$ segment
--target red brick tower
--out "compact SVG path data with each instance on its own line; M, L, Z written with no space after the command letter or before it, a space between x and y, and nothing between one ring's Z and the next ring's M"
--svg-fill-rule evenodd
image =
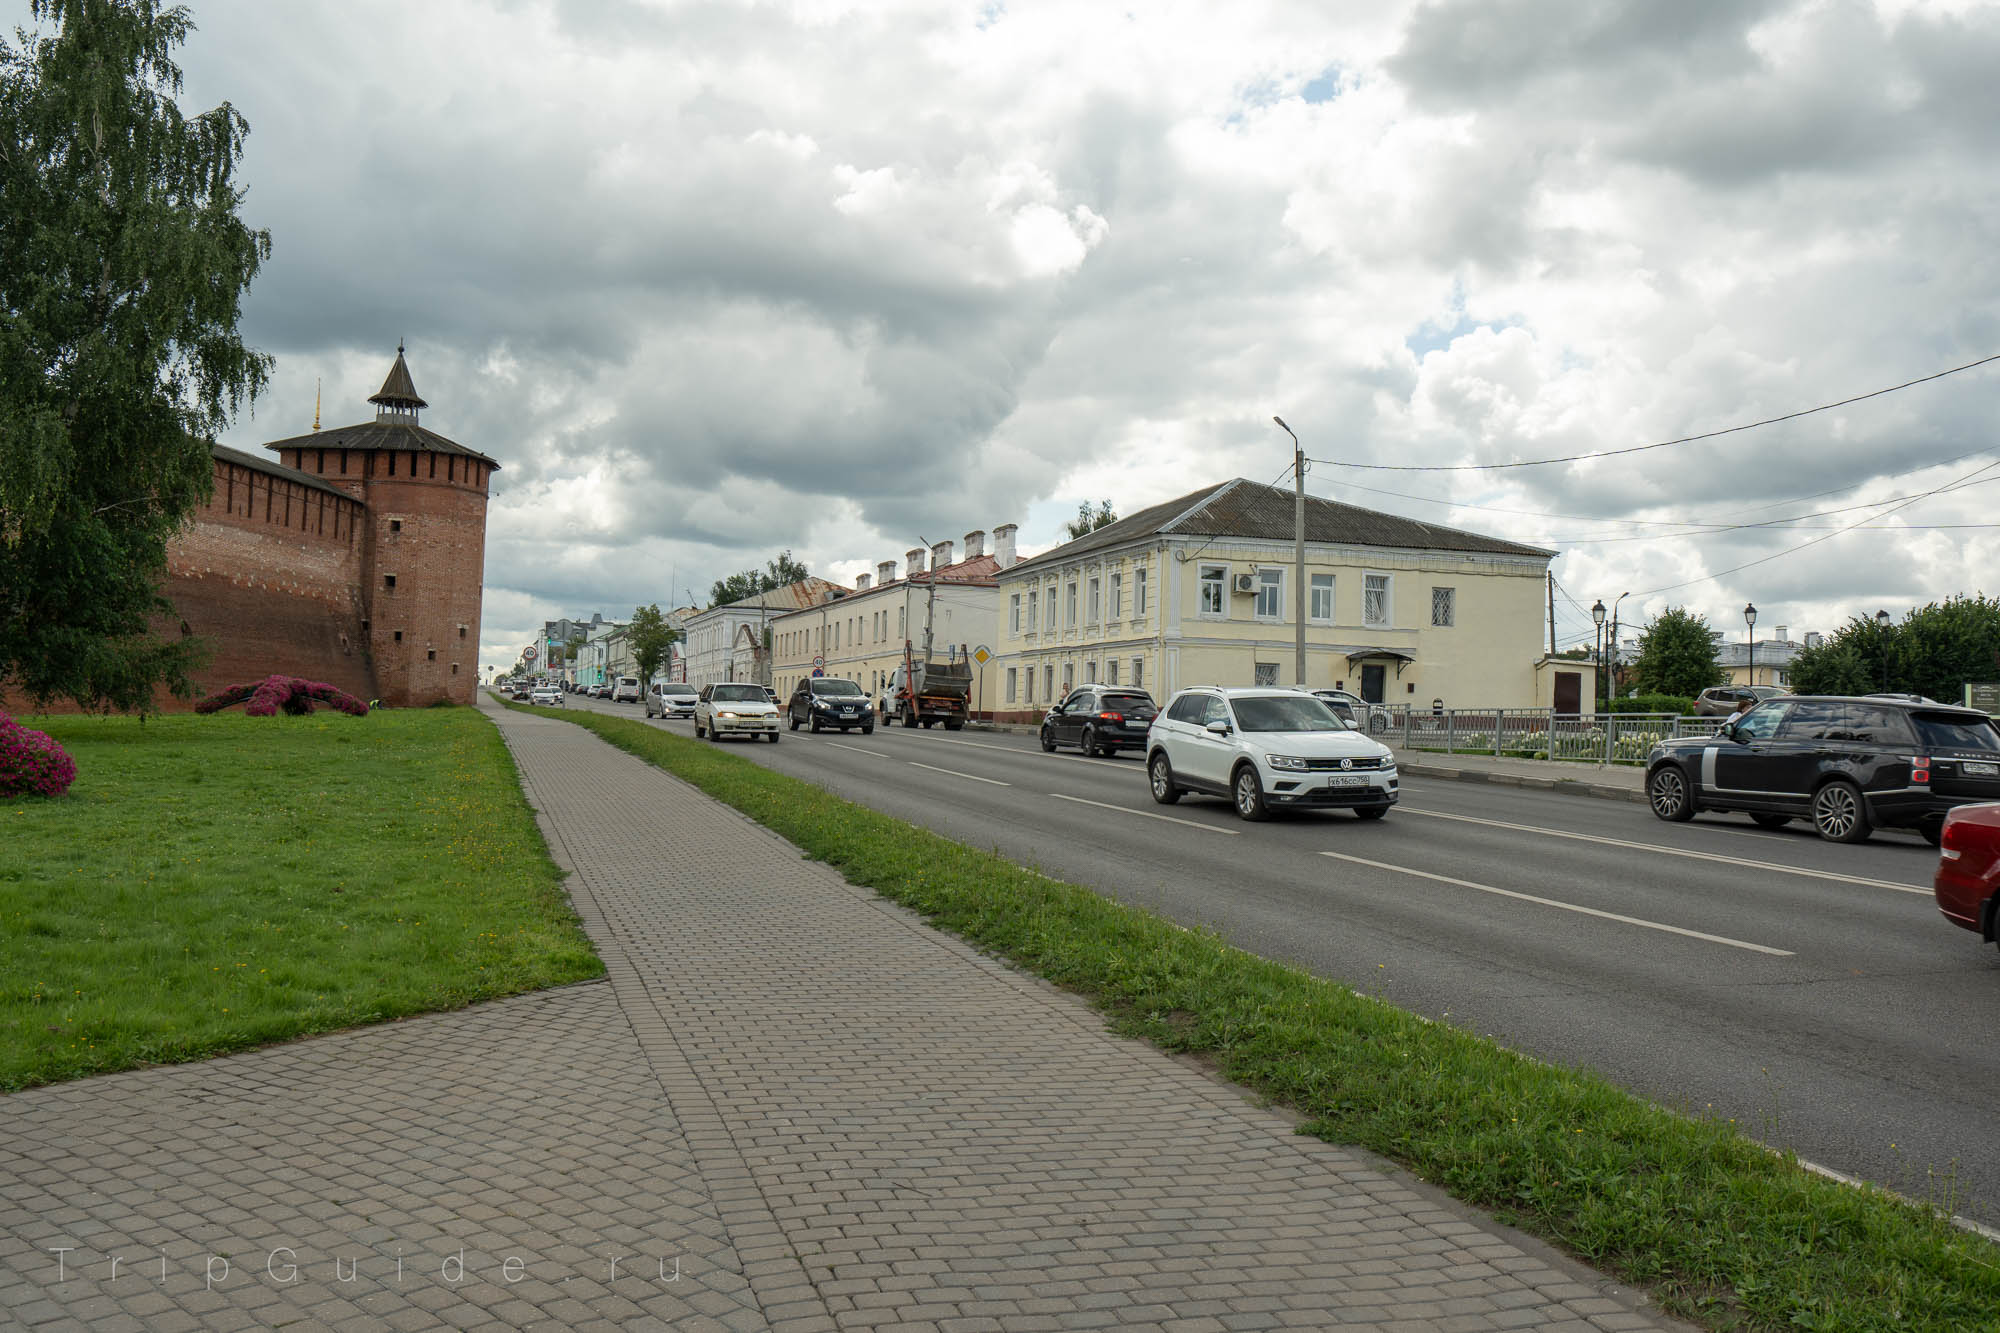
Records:
M441 700L464 705L474 702L477 674L488 479L497 462L418 425L418 412L428 405L417 395L401 345L383 388L368 401L378 406L375 420L266 444L284 463L352 494L367 507L361 553L362 620L382 701L390 706L423 706Z

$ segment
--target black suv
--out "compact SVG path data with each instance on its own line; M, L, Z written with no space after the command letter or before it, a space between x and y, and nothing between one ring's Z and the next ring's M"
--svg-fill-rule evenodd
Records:
M1840 842L1862 842L1874 828L1914 828L1936 846L1945 813L1957 805L2000 800L2000 730L1984 712L1945 705L1877 697L1786 696L1764 702L1713 736L1681 738L1657 743L1649 753L1646 792L1656 816L1680 822L1701 811L1746 813L1759 825L1772 829L1800 817L1811 818L1821 837Z
M1119 749L1143 749L1158 707L1149 694L1138 688L1093 683L1076 689L1046 714L1040 729L1040 744L1045 751L1053 751L1060 745L1076 745L1086 755L1115 755Z
M805 724L814 733L825 727L835 727L844 732L857 727L865 734L873 733L875 719L870 701L860 686L851 680L833 677L816 677L802 680L787 704L788 725L794 732Z

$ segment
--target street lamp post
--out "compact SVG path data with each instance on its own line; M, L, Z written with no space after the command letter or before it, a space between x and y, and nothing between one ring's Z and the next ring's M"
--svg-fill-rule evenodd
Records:
M1611 613L1610 649L1609 653L1610 665L1609 673L1611 694L1615 697L1620 685L1618 674L1619 660L1619 607L1623 600L1632 594L1628 591L1622 593L1614 601Z
M1304 461L1302 448L1295 434L1280 416L1272 419L1293 438L1295 449L1294 471L1295 477L1294 517L1295 523L1294 577L1295 627L1295 683L1302 688L1308 684L1306 676L1306 625L1307 591L1305 580L1304 538L1305 518L1305 496L1303 488Z
M1590 609L1595 628L1594 673L1596 684L1598 711L1606 711L1604 706L1603 669L1603 632L1606 620L1606 608L1599 598Z
M1889 688L1889 631L1891 623L1890 614L1885 610L1878 610L1875 620L1882 642L1882 688L1886 693Z
M1746 624L1748 675L1747 685L1755 687L1754 664L1754 630L1757 614L1754 604L1745 602L1744 617Z

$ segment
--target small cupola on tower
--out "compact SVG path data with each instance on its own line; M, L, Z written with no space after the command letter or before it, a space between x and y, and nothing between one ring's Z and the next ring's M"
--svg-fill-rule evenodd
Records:
M416 392L405 358L403 344L399 342L397 357L380 391L367 401L378 405L377 422L417 424L419 410L427 405Z

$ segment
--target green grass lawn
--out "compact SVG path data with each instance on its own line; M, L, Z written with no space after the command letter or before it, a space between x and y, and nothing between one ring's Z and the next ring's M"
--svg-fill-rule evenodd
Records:
M58 739L77 761L79 776L67 797L0 799L0 1091L153 1062L183 1061L297 1036L465 1004L601 975L603 967L576 922L500 736L475 710L459 708L254 719L240 714L22 719Z
M1224 1074L1304 1113L1310 1133L1377 1151L1463 1198L1654 1294L1664 1308L1714 1329L1962 1330L2000 1328L2000 1249L1917 1205L1815 1176L1724 1123L1655 1106L1592 1074L1544 1064L1442 1023L1429 1022L1340 984L1255 956L1151 914L848 802L816 786L764 769L723 747L684 738L637 721L580 711L539 710L537 715L561 717L676 775L770 827L817 859L992 953L1093 999L1121 1029L1170 1049L1212 1056Z

